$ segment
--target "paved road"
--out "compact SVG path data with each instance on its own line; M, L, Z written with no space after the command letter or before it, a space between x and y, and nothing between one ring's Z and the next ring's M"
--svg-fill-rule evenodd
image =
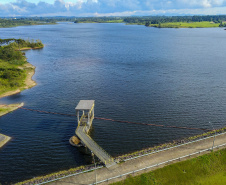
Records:
M213 142L213 138L209 138L204 140L189 144L175 148L164 151L146 156L131 160L125 162L117 165L117 168L108 169L106 168L102 168L92 172L77 175L60 180L50 183L48 184L57 185L68 185L72 184L77 185L84 185L91 184L95 182L95 176L97 173L97 181L99 181L103 180L123 174L129 172L133 171L150 166L156 164L167 161L172 159L177 158L212 147ZM224 135L217 136L215 140L215 146L219 145L224 144L226 143L226 134L222 134ZM107 183L101 183L104 184L109 184L113 182L122 180L126 177L122 177L114 180L112 180ZM157 167L151 169L140 172L141 173L150 171L157 168ZM203 156L204 153L199 154ZM191 157L196 157L197 155L193 156ZM158 166L161 167L165 165L163 165Z

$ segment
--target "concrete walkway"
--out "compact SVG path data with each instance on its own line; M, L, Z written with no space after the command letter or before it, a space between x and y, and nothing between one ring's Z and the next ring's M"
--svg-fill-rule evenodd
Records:
M82 185L95 184L97 178L97 182L103 180L133 171L144 168L173 159L177 158L197 152L206 149L211 148L213 144L214 137L199 141L185 145L174 148L164 151L146 156L135 159L133 159L117 165L117 168L108 169L106 168L102 168L89 173L85 173L70 177L66 178L50 183L48 184L55 185ZM214 145L216 146L221 145L226 143L226 133L221 135L216 136ZM166 165L160 165L157 167L151 168L147 170L144 170L138 173L134 173L134 175L138 175L138 174L146 172L165 166ZM109 184L113 182L120 181L126 178L126 176L119 178L100 184ZM198 157L196 156L201 155L208 152L203 152L203 153L191 156L187 158ZM184 161L186 158L183 158Z
M107 168L109 168L114 165L116 165L113 158L103 149L88 135L87 135L85 131L84 131L86 126L79 126L76 130L76 134L82 141L85 145L87 147L104 163Z

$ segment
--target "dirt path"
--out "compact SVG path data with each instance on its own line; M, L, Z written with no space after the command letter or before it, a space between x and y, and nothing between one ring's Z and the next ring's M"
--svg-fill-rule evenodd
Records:
M95 174L97 174L97 182L103 180L123 174L153 165L177 158L196 152L209 148L211 148L213 144L213 137L207 139L189 144L175 148L164 151L146 156L135 159L130 160L123 163L119 164L111 169L103 168L97 170L92 172L80 174L75 176L70 177L50 183L48 184L57 185L68 185L72 184L77 185L81 185L94 184L95 182ZM226 132L225 134L218 136L216 136L215 142L215 146L219 145L224 144L226 143ZM133 174L136 175L153 170L164 166L166 165L160 165L157 167L152 168ZM126 176L119 178L100 184L109 184L113 182L120 181L126 178ZM191 156L192 157L186 157L188 158L197 157L198 155L202 155L208 152L203 152L203 153ZM186 158L183 158L184 161Z

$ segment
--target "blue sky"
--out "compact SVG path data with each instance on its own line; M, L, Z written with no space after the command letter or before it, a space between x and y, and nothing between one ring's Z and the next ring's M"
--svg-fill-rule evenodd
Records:
M143 15L206 15L226 14L226 0L0 0L0 17L17 16L83 16L120 16Z

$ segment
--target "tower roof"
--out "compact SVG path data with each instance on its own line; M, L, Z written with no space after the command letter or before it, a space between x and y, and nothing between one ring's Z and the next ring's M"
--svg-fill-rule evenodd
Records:
M78 110L91 110L95 102L95 100L80 100L80 101L76 107L75 109Z

